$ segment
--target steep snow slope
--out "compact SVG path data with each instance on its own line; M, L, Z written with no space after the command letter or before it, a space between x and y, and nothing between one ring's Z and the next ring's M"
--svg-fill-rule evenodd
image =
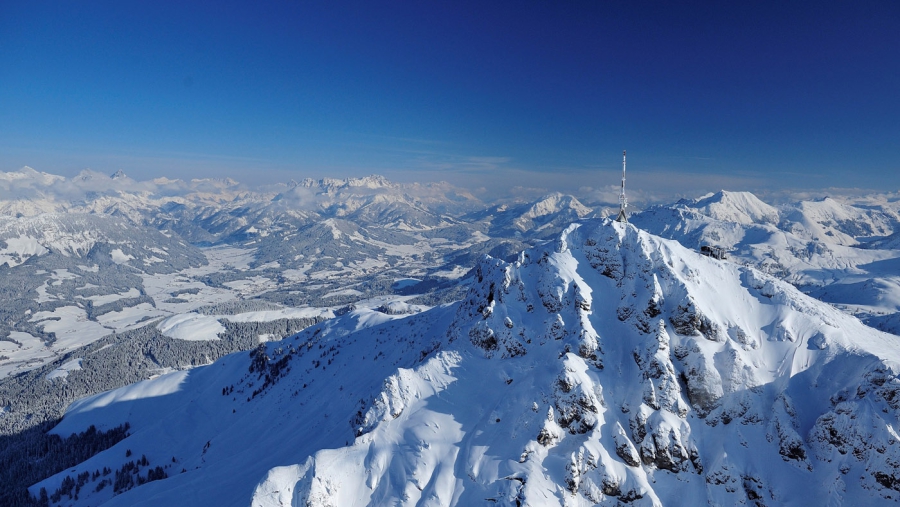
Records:
M632 217L632 222L641 228L664 237L675 239L689 247L698 248L704 244L718 245L727 249L734 260L764 270L796 285L816 297L839 305L847 311L865 319L896 313L900 308L894 303L900 300L900 277L896 268L900 253L888 235L897 224L895 211L886 204L880 207L858 207L829 198L783 206L777 210L763 203L751 194L721 191L696 200L683 200L671 206L656 206ZM887 321L880 324L882 329L900 333L900 327L894 327Z
M363 505L587 505L632 502L636 505L878 505L900 496L900 378L900 354L895 337L868 328L855 319L753 269L706 258L626 224L592 221L571 227L556 240L523 253L515 264L486 258L477 266L472 288L463 302L404 317L360 310L251 352L229 356L211 365L99 395L74 404L55 431L63 434L130 421L133 435L111 449L32 488L56 489L67 475L122 466L127 450L148 457L149 465L122 473L147 477L147 467L160 466L169 476L114 495L112 486L96 489L103 476L89 479L76 500L64 495L61 505L248 505L342 506Z

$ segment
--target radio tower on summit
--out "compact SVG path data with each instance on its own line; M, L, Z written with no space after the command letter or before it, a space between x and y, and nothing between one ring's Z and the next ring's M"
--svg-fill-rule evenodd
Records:
M619 198L620 207L618 215L616 219L617 222L623 222L627 223L626 209L627 207L627 199L625 193L625 180L626 158L626 152L627 151L623 150L623 168L622 179L621 192Z

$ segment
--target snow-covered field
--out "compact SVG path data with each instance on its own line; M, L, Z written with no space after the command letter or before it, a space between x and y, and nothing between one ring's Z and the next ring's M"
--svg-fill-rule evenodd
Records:
M46 378L47 380L60 379L65 379L71 371L82 370L82 358L76 358L65 363L58 368L52 371Z
M248 273L247 277L219 286L210 286L200 281L203 276L227 270L245 270L253 257L253 250L228 247L213 247L201 250L209 261L207 265L166 274L141 273L142 287L85 296L78 295L84 288L102 292L101 287L88 283L78 283L79 275L63 268L37 275L48 277L37 290L36 303L62 301L59 297L47 293L47 288L57 286L67 280L76 282L74 305L58 306L52 310L34 312L29 318L43 333L55 333L56 340L48 346L30 334L17 331L10 332L9 337L12 341L0 341L0 377L28 370L60 357L67 352L91 343L109 334L139 327L167 318L159 327L166 335L181 339L217 339L216 335L224 330L216 319L226 317L238 319L242 322L274 320L280 318L302 318L322 315L322 311L305 308L294 308L216 317L197 316L191 312L201 307L237 301L277 287L269 279ZM144 292L151 300L134 303L90 318L80 302L89 301L96 307L139 297Z
M47 362L55 357L54 351L46 347L41 340L28 333L16 331L11 331L7 341L0 341L0 356L8 357L0 362L0 377L4 377L15 372L33 368Z

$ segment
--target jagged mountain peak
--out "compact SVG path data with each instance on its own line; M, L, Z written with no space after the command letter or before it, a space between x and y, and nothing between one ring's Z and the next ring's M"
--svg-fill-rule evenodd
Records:
M488 501L504 505L588 505L622 501L648 505L773 502L785 505L824 504L839 494L855 505L878 505L900 491L900 457L894 436L900 425L900 357L892 338L753 269L710 259L626 224L594 220L570 227L556 239L526 251L511 263L485 256L475 268L469 292L462 301L402 318L375 310L359 310L253 352L229 356L218 363L78 403L55 431L65 434L96 424L132 423L133 435L75 469L118 468L125 448L155 460L174 461L190 471L116 496L86 486L77 505L109 500L109 505L128 505L148 496L167 505L185 505L201 497L205 503L245 506L252 491L252 505L476 505ZM37 486L56 487L69 470Z
M100 178L105 179L109 178L106 175L89 169L90 168L81 170L74 178L74 181L88 182Z
M322 190L328 192L332 192L349 189L368 189L366 190L389 189L397 186L384 177L379 175L371 175L366 177L354 178L342 178L344 179L326 177L318 180L310 178L306 178L299 182L299 186L306 188L311 188L318 187Z
M541 498L576 505L645 499L648 505L715 502L729 504L766 497L806 506L810 492L797 494L795 470L805 470L811 487L840 468L830 457L852 448L857 457L840 460L840 467L871 470L852 490L861 503L878 503L895 494L897 467L862 436L837 443L829 436L842 420L831 406L847 387L846 377L837 383L830 376L852 364L850 388L872 393L870 399L841 408L852 413L866 413L873 402L891 414L861 423L854 431L875 431L874 442L891 442L899 406L886 400L898 392L897 359L887 337L759 272L707 259L629 226L607 222L571 228L555 243L523 253L515 264L487 258L476 267L474 288L456 310L440 352L420 366L393 375L361 416L355 445L334 451L321 451L297 467L273 469L256 490L255 505L275 505L276 491L293 491L292 506L326 501L341 505L367 505L392 498L446 505L486 498L502 504L542 504ZM438 427L460 423L431 438L417 427L430 421ZM811 409L808 391L812 384L822 389ZM891 385L878 395L873 386L887 379ZM452 469L465 486L451 487ZM473 391L488 399L481 403L469 398ZM358 486L335 487L339 479ZM403 450L414 441L420 442L413 452Z
M359 178L350 178L346 180L347 186L354 187L380 188L393 186L393 183L383 176L375 174Z

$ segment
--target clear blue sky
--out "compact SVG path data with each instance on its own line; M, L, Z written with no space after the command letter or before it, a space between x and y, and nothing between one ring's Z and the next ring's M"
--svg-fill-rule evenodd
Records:
M69 176L86 167L105 172L122 169L136 178L230 176L246 182L381 173L400 180L445 180L473 185L569 186L592 183L597 174L612 174L625 147L637 180L662 185L675 181L718 182L732 187L781 174L785 185L796 187L857 186L898 190L900 176L900 2L459 2L422 0L406 2L293 1L289 2L0 2L0 171L27 166Z

